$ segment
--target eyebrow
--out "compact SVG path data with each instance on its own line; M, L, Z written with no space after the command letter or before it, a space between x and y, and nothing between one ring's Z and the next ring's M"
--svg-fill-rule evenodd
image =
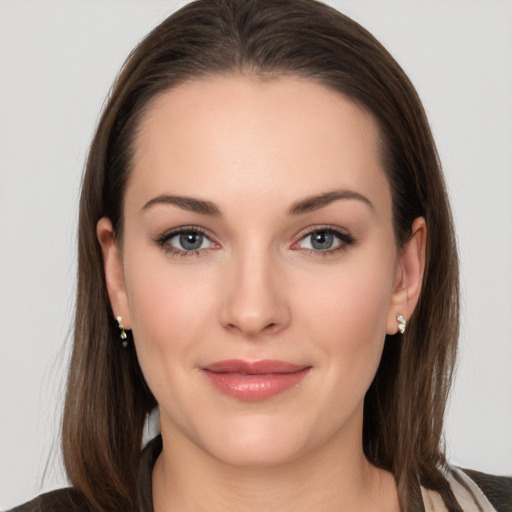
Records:
M331 191L308 197L293 203L287 211L287 215L299 215L320 209L338 200L358 200L364 203L374 210L374 205L370 200L361 194L355 191L344 189L340 189ZM168 195L160 195L150 200L143 206L142 210L146 210L158 204L173 205L178 207L184 210L206 215L218 217L222 215L221 211L215 203L186 196Z
M370 200L358 192L346 189L339 189L337 190L331 191L308 197L298 201L291 206L288 211L288 215L299 215L320 209L338 200L357 200L361 201L374 210L374 205Z
M212 216L221 216L221 210L212 202L184 196L168 195L161 195L152 199L145 204L142 209L146 210L155 205L160 204L167 204L176 206L184 210Z

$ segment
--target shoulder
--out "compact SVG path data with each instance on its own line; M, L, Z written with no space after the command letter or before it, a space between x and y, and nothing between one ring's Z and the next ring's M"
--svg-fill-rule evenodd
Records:
M512 512L512 477L499 476L487 474L473 470L467 469L462 469L462 472L470 478L478 487L496 510L498 512Z
M426 512L455 510L469 512L512 512L512 478L508 477L491 475L472 470L462 469L455 466L445 465L442 470L452 495L444 490L442 496L438 490L434 490L428 486L420 485L424 506Z
M79 491L71 488L67 488L49 492L41 495L29 502L14 508L7 512L90 512L91 510L88 506L84 497Z
M12 509L6 512L94 512L83 494L79 491L70 487L42 494L29 502ZM146 445L141 455L137 493L137 510L144 511L152 511L152 486L151 488L153 466L162 449L162 440L160 435L158 435Z

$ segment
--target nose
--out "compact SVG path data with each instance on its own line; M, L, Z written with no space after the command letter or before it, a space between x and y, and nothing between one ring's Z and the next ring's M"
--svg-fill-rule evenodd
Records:
M283 274L269 255L254 253L245 257L241 256L235 259L227 270L224 281L224 298L220 319L223 326L230 331L239 333L247 337L254 338L260 335L276 333L287 327L290 321L290 310L288 302L285 297L285 280Z

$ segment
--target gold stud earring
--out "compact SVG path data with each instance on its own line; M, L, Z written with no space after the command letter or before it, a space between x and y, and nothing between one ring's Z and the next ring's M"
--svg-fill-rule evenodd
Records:
M125 349L128 345L128 336L122 324L122 319L119 315L116 319L118 326L120 339L122 340L122 344Z
M396 315L396 319L398 324L398 329L401 334L402 334L405 332L406 324L407 323L403 315L399 313Z

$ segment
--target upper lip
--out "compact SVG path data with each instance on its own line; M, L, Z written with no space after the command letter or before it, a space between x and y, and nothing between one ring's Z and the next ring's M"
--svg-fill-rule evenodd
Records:
M279 360L270 360L248 361L237 359L232 359L228 360L224 360L211 363L202 368L215 373L236 373L252 375L277 374L294 373L311 367L308 365L301 365Z

